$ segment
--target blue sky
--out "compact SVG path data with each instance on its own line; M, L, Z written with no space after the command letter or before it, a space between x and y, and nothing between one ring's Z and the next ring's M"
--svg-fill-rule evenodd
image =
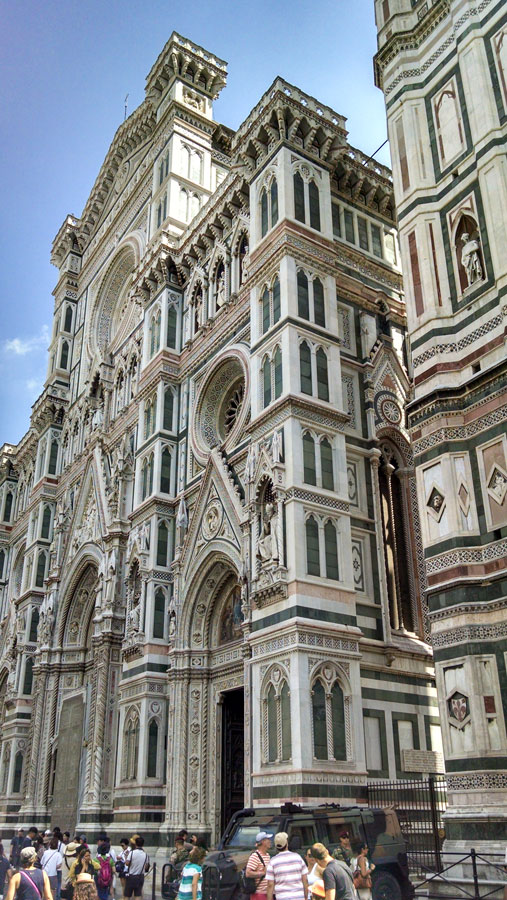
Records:
M28 427L31 405L40 393L46 375L47 351L57 271L49 262L51 243L67 213L80 214L114 134L122 120L126 93L129 113L143 100L145 77L174 29L229 62L228 85L215 105L215 118L233 128L241 123L277 74L347 117L350 143L371 155L387 137L382 93L373 84L372 58L377 45L372 0L323 0L319 4L305 0L259 0L255 3L195 0L185 4L159 0L0 0L1 27L0 50L0 232L0 442L18 442ZM376 158L390 165L387 146Z

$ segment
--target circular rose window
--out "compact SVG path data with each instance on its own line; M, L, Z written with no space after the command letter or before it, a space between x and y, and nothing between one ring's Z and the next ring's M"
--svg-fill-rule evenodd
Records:
M239 354L227 356L219 362L202 387L197 400L193 431L194 441L194 448L198 457L206 457L211 449L228 444L232 444L239 435L248 415L246 368Z

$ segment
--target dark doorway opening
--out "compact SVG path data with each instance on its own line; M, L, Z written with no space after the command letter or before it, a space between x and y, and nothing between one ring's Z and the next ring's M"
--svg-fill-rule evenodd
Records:
M221 790L221 829L222 833L233 814L244 807L244 689L238 689L223 693L222 712L222 767Z

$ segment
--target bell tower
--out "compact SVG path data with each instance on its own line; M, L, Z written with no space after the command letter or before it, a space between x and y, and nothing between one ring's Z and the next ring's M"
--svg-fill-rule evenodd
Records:
M505 307L507 284L507 188L505 148L507 133L507 28L504 3L494 1L476 5L460 0L375 0L378 48L375 60L375 80L385 97L400 234L415 394L407 413L417 474L418 499L424 545L428 603L449 793L445 827L448 851L469 848L503 852L507 836L506 633L507 481Z

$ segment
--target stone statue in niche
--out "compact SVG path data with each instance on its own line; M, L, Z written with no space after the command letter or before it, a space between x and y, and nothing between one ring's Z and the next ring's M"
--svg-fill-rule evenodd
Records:
M257 557L262 565L268 564L279 560L278 538L278 517L275 506L272 502L267 502L264 509L261 533L257 547Z
M225 272L222 270L218 278L217 285L216 303L217 309L221 308L225 302Z
M140 625L140 614L141 610L140 603L140 598L138 597L134 599L133 605L131 609L129 614L128 625L128 635L136 635L139 633Z
M466 231L461 237L463 246L462 249L461 261L466 273L469 287L476 282L483 280L483 272L480 257L480 244L478 239L471 239L469 234Z
M168 631L170 640L174 639L176 635L176 613L174 609L172 609L169 614L169 627Z
M271 455L273 463L276 464L280 463L282 456L282 435L280 431L274 431L271 442Z
M51 637L55 620L54 611L54 591L45 596L40 608L40 616L38 630L39 641L41 645L45 645L49 644Z
M255 471L257 463L257 448L256 444L252 444L249 449L246 463L244 472L246 481L250 483L254 480L255 475Z

